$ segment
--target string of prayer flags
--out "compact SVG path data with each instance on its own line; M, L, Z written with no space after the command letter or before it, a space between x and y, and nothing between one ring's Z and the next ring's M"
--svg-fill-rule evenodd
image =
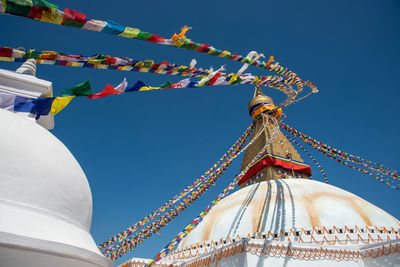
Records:
M245 151L260 136L267 126L267 123L264 116L264 126L257 133L253 139L242 149L238 148L235 149L235 153L229 155L225 162L220 165L221 167L212 172L206 172L205 174L210 176L205 183L200 184L198 188L194 190L192 194L181 201L175 208L171 209L161 218L157 220L134 236L111 248L102 252L111 260L115 260L138 245L167 224L171 220L178 215L189 205L196 199L204 193L210 186L214 184L216 179L224 172L233 160L235 158L241 153ZM277 137L277 126L275 126L271 139L271 143ZM257 155L258 159L265 151L266 147ZM242 173L242 175L250 169L250 164ZM225 194L232 190L237 182L237 180L230 190L225 191ZM273 120L275 124L276 125L276 120ZM224 196L221 194L220 199Z
M320 171L323 177L325 183L329 183L327 176L323 168L322 167L312 155L299 143L294 139L286 135L285 136L288 140L292 142L305 152L310 158L314 163Z
M149 262L146 266L150 266L160 260L167 255L174 249L178 246L182 239L188 235L203 219L207 215L209 211L232 191L240 180L255 162L260 159L272 142L275 142L278 132L279 126L277 121L274 117L267 115L263 116L264 122L264 127L267 127L268 120L271 120L273 123L273 131L268 141L265 145L259 152L253 160L235 177L233 182L229 184L217 198L213 201L187 226L169 243L155 256ZM253 142L258 138L254 137L248 144L244 149L245 150ZM264 128L259 132L257 133L262 133Z
M14 112L18 112L29 113L35 115L36 119L43 115L48 115L50 112L54 98L43 98L33 99L6 93L0 93L0 108L2 108Z
M159 215L168 208L184 197L189 193L194 190L194 188L203 183L207 177L211 175L222 163L227 158L235 151L240 150L240 149L246 141L252 132L254 128L254 123L252 123L246 130L243 134L229 149L216 163L201 176L195 180L192 184L188 186L178 194L176 195L163 205L159 208L135 224L104 242L98 245L98 249L102 249L108 246L117 241L123 241L127 237L133 233L148 222L152 220ZM104 250L107 251L108 249Z
M302 80L297 74L284 67L280 66L278 62L271 64L274 60L272 56L267 62L260 60L261 56L259 56L254 59L250 56L244 57L240 55L232 53L226 50L220 50L206 43L201 44L190 40L185 35L190 28L186 26L182 28L181 33L173 35L171 39L165 38L156 34L143 31L136 28L126 27L114 21L106 21L91 19L87 19L86 15L78 11L66 8L62 12L58 7L43 0L39 1L31 0L4 0L0 2L0 12L29 18L45 22L85 29L98 32L102 32L127 38L142 40L159 44L171 46L225 58L264 69L275 73L284 77L284 82L287 86L286 91L291 96L280 105L280 108L294 103L296 98L306 85L315 94L318 90L312 82ZM297 89L292 88L293 84Z
M239 75L232 73L222 73L223 67L215 71L211 68L209 69L195 68L193 63L191 66L181 66L163 61L160 64L150 59L142 61L125 57L116 57L104 55L85 56L79 55L70 55L53 51L48 51L26 50L22 48L14 49L16 48L0 47L0 60L20 62L30 58L35 59L36 64L46 64L64 66L88 68L108 69L124 71L147 72L159 74L184 76L197 77L202 79L198 82L192 82L186 85L165 83L161 89L192 87L224 85L251 84L255 84L272 88L281 91L287 95L287 99L279 105L285 106L298 101L312 94L310 93L300 99L296 99L297 95L293 90L291 85L286 84L285 79L280 76L257 76L247 73ZM147 90L160 89L151 87L142 89Z
M400 178L397 171L391 169L381 164L375 163L371 161L363 159L359 156L355 156L337 149L318 141L312 137L308 136L284 123L280 122L281 127L294 136L298 138L314 148L318 151L327 156L346 166L375 178L385 184L397 190L400 190L400 183L398 182ZM363 166L361 167L356 167L350 164L349 162L356 164Z
M152 215L158 214L161 208L164 210L171 205L179 201L179 203L168 211L160 218L150 224L139 232L128 238L137 228L133 229L131 227L118 235L99 245L102 248L113 243L117 240L119 243L114 246L106 248L102 253L111 260L116 260L127 252L131 250L165 226L174 218L184 211L187 207L201 196L209 188L214 185L216 181L225 171L233 160L235 158L245 150L255 139L243 149L242 148L247 139L250 135L254 127L254 123L253 122L241 137L235 143L222 158L200 177L189 187L184 190L177 196L170 200L167 205L164 205L154 213ZM152 218L146 217L146 221L142 220L138 223L142 226L156 217L150 217ZM257 135L258 136L263 132L259 131Z

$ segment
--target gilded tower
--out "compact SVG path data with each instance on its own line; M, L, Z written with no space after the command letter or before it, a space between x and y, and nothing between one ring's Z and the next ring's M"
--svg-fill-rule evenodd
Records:
M279 129L276 129L272 120L265 114L268 113L279 119L281 115L282 111L275 106L272 99L264 94L258 86L257 86L253 97L249 103L248 107L250 116L255 120L255 127L251 138L254 138L260 130L262 132L251 146L247 150L244 156L241 166L241 171L252 161L268 142L271 141L261 158L256 162L252 166L239 182L239 186L243 187L256 182L288 178L309 178L311 175L311 170L309 166L305 164L300 155ZM276 136L274 140L270 140L275 131Z

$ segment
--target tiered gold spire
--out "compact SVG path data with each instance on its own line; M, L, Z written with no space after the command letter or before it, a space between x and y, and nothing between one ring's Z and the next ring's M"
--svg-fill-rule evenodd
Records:
M265 164L258 164L258 166L251 169L245 177L249 178L245 181L243 180L239 183L242 188L243 187L256 182L288 178L309 178L309 173L306 166L304 169L298 167L305 164L300 155L278 128L277 137L267 148L262 158ZM253 138L263 127L265 112L270 110L270 107L276 108L271 98L265 95L258 86L257 86L253 97L249 103L249 112L255 120L255 128L251 138ZM260 151L267 143L273 133L274 128L271 121L268 125L257 139L247 150L244 156L241 167L243 169L255 158ZM263 104L266 108L261 107Z

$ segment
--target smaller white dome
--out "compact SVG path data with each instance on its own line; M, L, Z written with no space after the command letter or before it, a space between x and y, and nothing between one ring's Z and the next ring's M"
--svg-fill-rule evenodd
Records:
M0 109L0 124L4 126L0 130L0 219L0 240L10 242L4 247L0 246L0 257L3 261L7 256L13 267L17 265L16 260L28 255L28 250L49 251L61 254L66 258L80 254L80 258L102 263L97 266L108 266L106 259L102 256L90 234L90 230L92 214L92 198L90 188L85 175L80 166L68 149L53 135L33 121L8 111ZM10 245L29 249L18 249L18 254L13 255L7 252ZM29 266L46 266L44 257L42 265L35 265L32 261ZM74 264L74 266L91 266L87 261L84 265Z
M386 212L361 198L337 187L316 181L305 179L284 179L282 180L274 180L257 183L239 190L222 200L215 206L198 226L180 243L179 248L183 248L193 244L230 238L243 237L257 233L274 233L287 232L291 230L311 229L315 227L337 228L350 227L360 227L373 226L399 229L400 225L399 221Z

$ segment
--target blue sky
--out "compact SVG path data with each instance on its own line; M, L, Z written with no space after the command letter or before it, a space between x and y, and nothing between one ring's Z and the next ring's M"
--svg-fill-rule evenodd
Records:
M398 113L400 57L400 4L397 0L375 1L319 1L315 0L303 1L134 1L70 0L53 2L60 5L60 9L68 8L75 9L95 19L110 20L169 38L185 24L194 28L186 35L192 40L243 55L253 50L272 56L284 66L298 73L303 79L315 82L320 92L284 110L287 115L286 123L330 145L399 170L398 154L400 146ZM98 243L132 224L158 207L208 169L235 141L251 122L246 107L255 89L252 85L177 89L126 94L97 100L76 99L56 117L56 128L51 132L66 145L78 160L86 174L92 189L94 207L93 212L92 234ZM85 55L104 54L142 59L164 60L187 66L193 57L201 68L218 67L225 64L228 72L236 72L242 64L189 51L73 28L64 27L12 16L0 16L1 46L30 48ZM159 85L167 81L175 82L181 78L152 74L39 65L37 77L53 82L54 94L60 96L61 90L89 79L95 92L101 91L108 82L116 86L125 76L131 84L139 80L151 85ZM360 174L309 149L327 172L330 183L356 194L399 218L398 192L365 175ZM173 222L134 251L121 259L119 264L132 256L151 258L200 212L232 179L239 169L239 158L211 190ZM265 88L264 92L279 102L284 98L281 93ZM0 61L0 68L15 70L20 64ZM303 159L312 165L315 180L323 179L308 157L304 154ZM261 75L261 70L251 67L246 71Z

